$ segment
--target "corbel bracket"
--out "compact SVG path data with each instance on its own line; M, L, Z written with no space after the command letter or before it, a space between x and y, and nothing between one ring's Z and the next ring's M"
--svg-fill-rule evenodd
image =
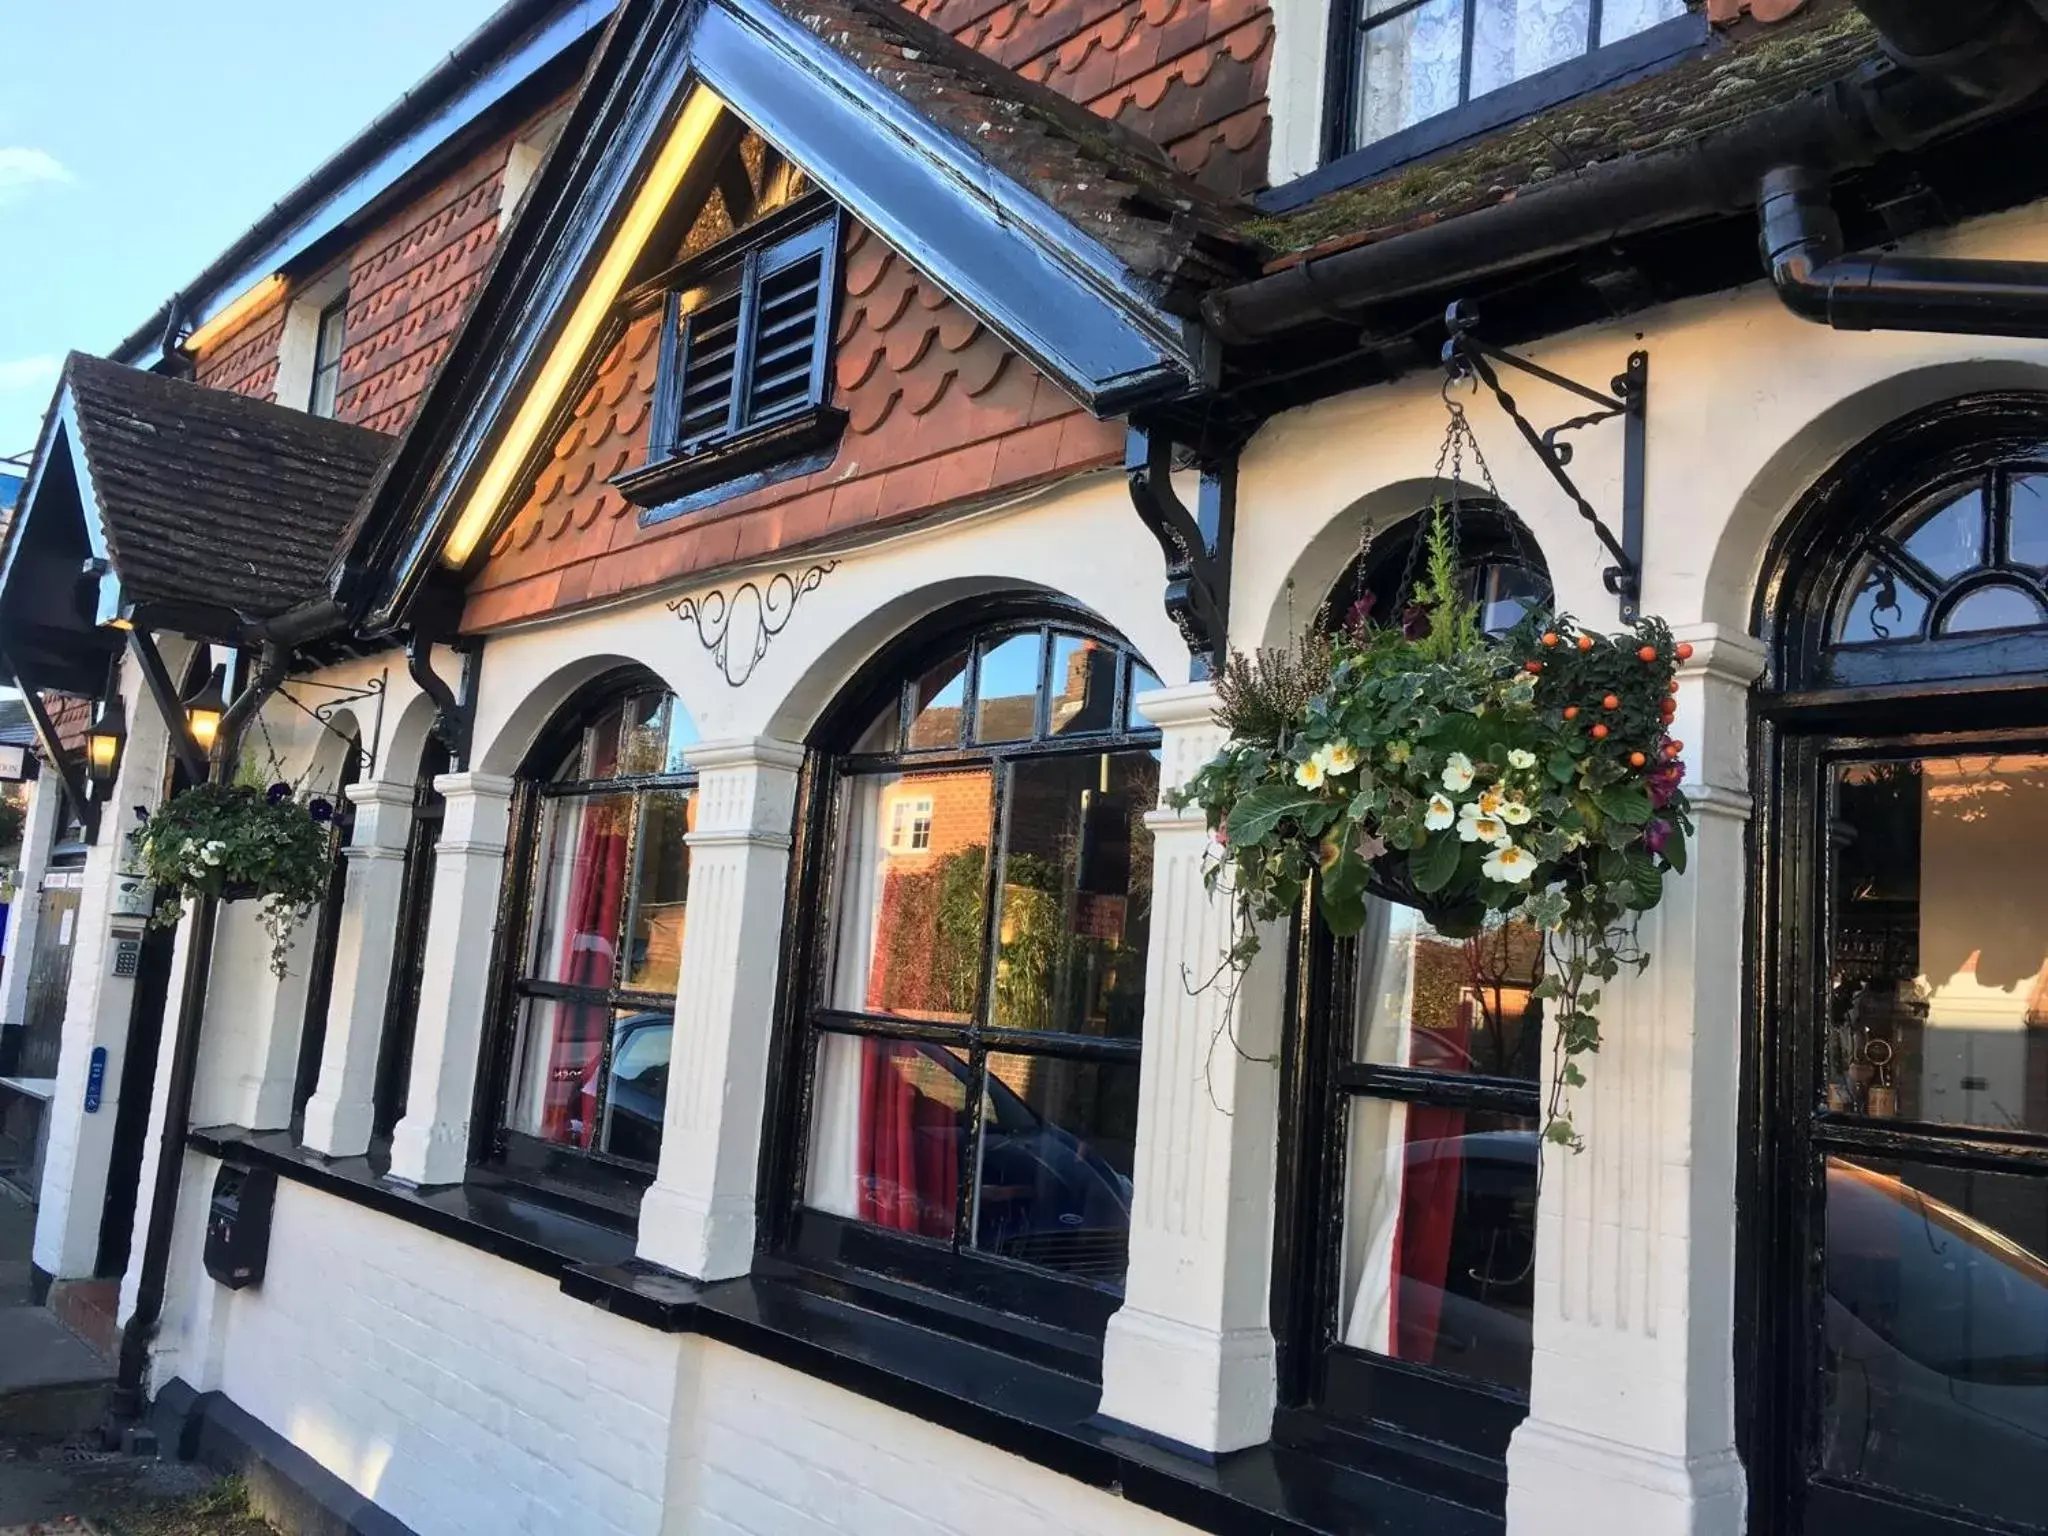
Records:
M1234 448L1214 455L1196 453L1193 464L1200 474L1197 506L1192 512L1184 505L1172 481L1176 445L1169 432L1133 423L1128 432L1125 468L1134 507L1163 550L1167 567L1165 606L1191 653L1191 676L1198 680L1219 674L1227 655L1230 587L1238 457Z
M1646 351L1631 352L1624 371L1611 381L1612 395L1600 392L1482 340L1475 332L1480 317L1467 303L1451 303L1444 318L1449 335L1443 350L1443 363L1451 381L1475 379L1491 392L1554 479L1594 531L1614 561L1603 573L1606 589L1617 597L1623 623L1633 623L1639 617L1643 552L1647 406L1649 359ZM1567 473L1574 451L1560 436L1618 418L1624 422L1624 463L1621 531L1618 539ZM1513 368L1592 403L1596 409L1539 432L1521 412L1515 399L1502 385L1494 364Z
M408 672L417 686L426 694L436 709L430 732L448 751L451 763L458 771L466 766L471 746L481 650L478 644L456 644L464 659L462 697L458 697L434 669L432 662L433 638L416 629L408 641L406 652Z

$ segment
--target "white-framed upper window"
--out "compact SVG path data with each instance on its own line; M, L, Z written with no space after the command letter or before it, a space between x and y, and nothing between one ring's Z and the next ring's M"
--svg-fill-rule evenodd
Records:
M570 109L565 105L546 114L518 136L509 151L501 183L500 210L501 219L516 212L540 167L559 137Z
M279 348L278 371L274 394L275 402L331 418L339 405L342 358L347 339L348 267L345 261L298 285L289 304Z
M346 292L322 309L317 320L312 380L308 409L317 417L333 418L338 402L343 354L345 346L347 297Z
M893 851L927 851L931 845L934 809L934 799L927 797L897 800L892 809L888 847Z

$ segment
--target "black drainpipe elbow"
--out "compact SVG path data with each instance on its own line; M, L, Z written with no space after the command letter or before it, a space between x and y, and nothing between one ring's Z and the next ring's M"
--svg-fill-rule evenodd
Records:
M1828 176L1809 167L1792 166L1766 172L1759 189L1762 254L1776 290L1787 307L1806 320L1847 331L1889 330L1984 336L2048 338L2048 263L1843 253L1843 230L1833 209Z

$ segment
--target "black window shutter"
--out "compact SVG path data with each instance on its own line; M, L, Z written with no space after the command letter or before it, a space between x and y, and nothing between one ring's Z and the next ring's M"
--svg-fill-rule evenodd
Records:
M824 264L822 252L811 251L773 272L764 272L758 288L754 345L744 415L748 425L761 423L813 403L814 362L820 350L819 321L824 299L823 286Z
M702 305L685 318L677 410L676 449L686 451L723 436L730 430L734 380L739 366L738 348L744 290L736 286L730 293Z

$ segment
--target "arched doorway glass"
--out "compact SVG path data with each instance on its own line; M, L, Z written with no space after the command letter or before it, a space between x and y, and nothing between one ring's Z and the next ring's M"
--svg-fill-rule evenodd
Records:
M1769 792L1759 826L1766 922L1751 1091L1760 1151L1745 1216L1756 1334L1737 1354L1754 1376L1748 1431L1756 1529L1805 1535L2048 1531L2048 1479L2020 1469L2048 1466L2048 913L2040 878L2048 848L2048 397L2006 395L1958 401L1890 428L1818 487L1782 542L1762 616L1776 648L1760 743Z

